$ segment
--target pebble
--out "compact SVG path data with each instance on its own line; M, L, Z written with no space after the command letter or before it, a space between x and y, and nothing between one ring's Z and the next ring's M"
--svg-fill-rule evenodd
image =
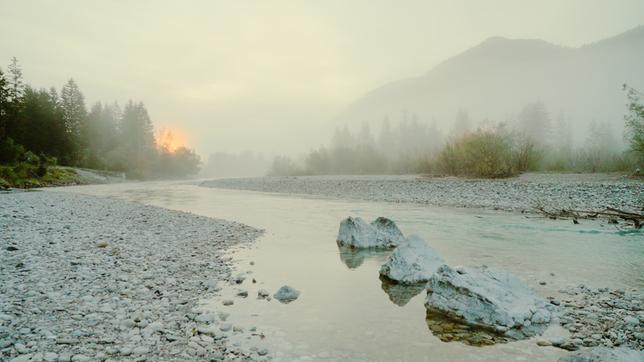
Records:
M621 210L641 210L641 181L617 178L599 174L595 175L532 173L509 179L471 179L448 177L434 177L428 178L411 175L371 176L346 176L268 177L222 179L203 181L200 186L218 188L296 194L318 195L339 199L365 200L369 201L424 204L433 206L472 207L510 211L534 210L534 199L554 210L568 208L572 205L579 209L602 210L608 205L619 205Z
M229 280L230 264L224 254L229 246L251 242L261 234L260 230L239 224L145 205L60 191L45 191L35 192L16 192L0 196L0 217L2 248L0 255L0 296L0 360L64 361L169 360L191 360L185 351L189 341L185 332L216 324L216 315L197 311L197 300L216 293L218 281ZM199 342L210 346L210 351L226 351L228 338L215 339L215 333L201 333ZM51 205L55 205L57 212L51 212Z

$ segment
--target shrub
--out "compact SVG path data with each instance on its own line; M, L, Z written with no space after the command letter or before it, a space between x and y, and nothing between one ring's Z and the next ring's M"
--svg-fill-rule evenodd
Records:
M516 173L515 162L512 150L512 143L509 136L499 128L488 130L478 130L451 141L447 144L439 156L438 163L440 169L447 174L491 178L495 178L508 177Z

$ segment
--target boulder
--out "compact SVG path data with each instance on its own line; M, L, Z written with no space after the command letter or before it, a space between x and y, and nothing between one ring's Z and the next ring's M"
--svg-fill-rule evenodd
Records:
M367 224L361 217L348 217L341 222L337 238L338 245L342 247L363 248L389 248L394 247L404 240L403 235L393 221L383 217L379 217L370 224Z
M275 293L273 297L283 303L289 303L295 300L299 297L300 293L299 291L287 285L286 285L284 286L283 286Z
M380 269L380 274L394 282L404 284L410 284L423 283L428 281L441 265L445 264L444 260L429 246L425 240L415 235L411 235L395 249L387 261Z
M550 305L544 300L536 295L530 288L517 278L507 272L484 267L475 268L461 267L452 268L443 264L430 279L427 286L428 292L425 304L428 311L437 312L463 323L488 329L516 339L520 339L541 334L550 322L551 316Z
M644 361L644 351L639 351L622 347L620 348L595 347L563 356L557 361L562 362L636 362L640 362Z

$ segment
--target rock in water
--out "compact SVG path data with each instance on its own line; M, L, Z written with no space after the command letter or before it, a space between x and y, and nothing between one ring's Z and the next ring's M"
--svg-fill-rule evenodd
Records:
M640 362L644 361L644 351L639 351L622 347L623 348L616 348L597 347L569 354L560 358L558 362Z
M289 303L295 300L299 297L300 293L299 291L289 286L285 285L286 286L283 286L275 293L273 297L283 303Z
M392 241L393 243L398 244L405 239L402 233L397 226L393 221L387 218L383 217L379 217L371 223L373 227L388 239Z
M428 245L426 241L415 235L413 235L408 238L396 248L387 261L380 269L380 274L394 282L405 284L411 284L427 282L440 266L446 262Z
M515 339L519 339L541 334L550 322L551 318L551 313L545 301L539 297L520 280L507 272L483 267L476 268L458 267L453 269L446 265L442 265L430 279L428 285L428 293L425 304L428 311L437 312L467 324L491 329Z
M393 221L383 217L380 217L370 224L367 224L364 220L359 217L348 217L341 222L337 238L337 242L339 246L343 246L355 248L387 248L394 247L404 240L403 235Z

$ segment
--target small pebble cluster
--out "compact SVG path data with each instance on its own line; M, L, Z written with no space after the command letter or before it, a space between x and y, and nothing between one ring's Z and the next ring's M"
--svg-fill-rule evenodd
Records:
M225 313L214 315L203 314L196 301L217 294L219 281L230 281L232 260L223 256L226 249L233 245L250 242L260 235L261 231L244 225L138 204L61 192L32 191L0 194L0 344L0 361L132 361L243 360L263 360L269 358L267 350L262 348L242 349L227 341L233 336L251 339L255 331L229 328Z

